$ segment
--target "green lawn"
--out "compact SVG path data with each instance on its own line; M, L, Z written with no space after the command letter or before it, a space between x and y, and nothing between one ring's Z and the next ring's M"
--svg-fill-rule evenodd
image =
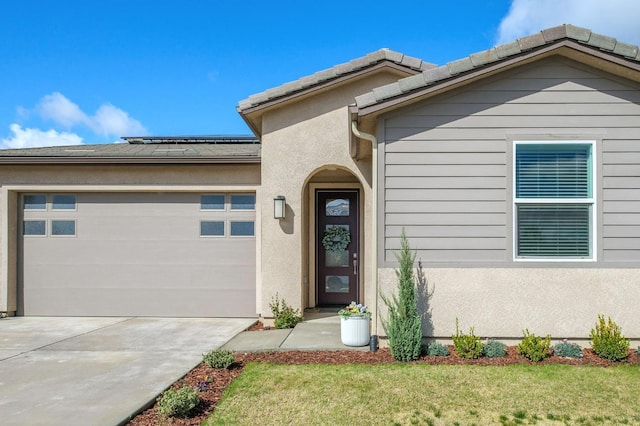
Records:
M206 425L250 424L271 425L372 425L405 425L565 424L591 425L610 424L640 424L640 368L636 366L619 366L607 368L558 365L517 365L505 367L473 366L440 366L419 364L361 365L280 365L252 362L232 384Z

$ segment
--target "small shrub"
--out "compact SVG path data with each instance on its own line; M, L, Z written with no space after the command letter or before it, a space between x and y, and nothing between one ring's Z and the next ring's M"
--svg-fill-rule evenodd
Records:
M553 346L554 355L567 358L582 358L583 356L582 348L578 344L574 343L567 342L566 339L559 343Z
M427 350L426 352L428 356L448 356L450 353L448 348L440 343L436 342L434 342L428 345L427 346Z
M603 315L598 315L598 320L595 327L590 331L591 344L592 348L597 355L602 358L613 361L619 361L625 359L628 355L630 342L621 334L621 328L609 317L606 323Z
M639 345L636 351L636 354L639 355L640 355L640 347Z
M529 333L528 329L523 330L524 336L522 340L517 347L518 353L534 362L539 362L548 356L551 348L551 337L549 334L544 338Z
M167 390L158 398L157 403L158 403L157 410L160 415L168 417L186 417L190 411L198 405L200 401L197 390L189 386L184 386L181 388L176 390L172 388Z
M483 354L489 358L499 358L505 356L507 353L507 348L505 344L497 340L489 339L485 344L483 350Z
M229 368L235 361L234 355L231 350L218 349L209 352L203 355L203 362L212 368L221 369Z
M275 326L278 329L294 328L299 323L303 321L303 317L298 309L295 309L288 305L284 300L280 300L277 292L269 306L273 314Z
M458 321L456 317L456 334L452 336L453 343L459 356L466 359L476 359L482 356L484 344L481 341L480 337L474 335L474 328L470 326L470 330L469 334L460 333Z

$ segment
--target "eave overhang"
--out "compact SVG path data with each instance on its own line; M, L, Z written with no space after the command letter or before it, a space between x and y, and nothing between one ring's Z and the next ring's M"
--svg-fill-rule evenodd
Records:
M84 164L88 165L103 164L126 164L149 165L158 164L162 165L197 164L257 164L261 163L261 157L233 157L215 158L187 157L175 158L167 157L163 158L151 157L147 158L143 157L120 157L116 158L102 157L95 157L91 158L83 157L61 157L17 156L15 157L0 157L0 165L40 165L44 164L51 165Z
M265 92L265 100L252 105L238 105L236 109L248 126L257 137L262 137L262 115L266 112L274 108L278 108L291 103L296 102L332 90L336 89L343 85L348 84L376 73L385 72L395 73L399 79L420 73L422 69L417 69L405 66L389 60L385 60L375 64L322 82L290 92L282 88L282 94L278 95L280 88L276 88ZM423 69L433 68L432 63L427 66L423 65ZM286 88L287 85L281 86Z
M381 115L413 104L509 70L553 56L562 56L634 82L640 82L640 63L636 60L605 51L593 46L584 44L572 39L562 39L494 62L434 81L430 81L440 68L427 71L418 76L408 78L377 89L361 98L375 96L376 91L383 94L397 92L399 94L374 102L366 102L363 106L359 106L358 99L350 108L352 118L358 121L361 131L375 132L377 117ZM402 92L403 88L407 88L421 83L422 87ZM416 83L420 78L424 78L423 82Z

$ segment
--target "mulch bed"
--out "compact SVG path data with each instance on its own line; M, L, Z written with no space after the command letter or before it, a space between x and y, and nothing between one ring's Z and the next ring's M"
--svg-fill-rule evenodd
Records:
M236 361L230 369L214 369L202 363L195 368L173 386L177 388L187 385L195 387L203 387L204 382L208 382L206 389L199 392L201 402L192 412L191 417L163 419L156 414L155 406L144 411L127 423L132 426L171 425L181 426L198 425L212 413L226 388L242 371L246 364L254 361L293 365L308 364L366 364L371 365L397 362L392 357L388 349L384 348L376 352L347 350L341 351L283 351L252 353L235 353ZM640 356L633 349L625 362L613 362L602 359L595 355L591 349L585 349L583 358L579 359L562 358L553 355L538 363L534 363L518 354L515 346L508 347L508 354L501 358L488 358L484 357L474 360L466 360L456 354L453 346L449 346L450 355L445 357L423 357L411 363L418 364L445 365L488 365L501 366L515 364L563 364L579 366L594 366L607 367L615 365L640 365ZM266 332L260 322L248 329L251 331Z

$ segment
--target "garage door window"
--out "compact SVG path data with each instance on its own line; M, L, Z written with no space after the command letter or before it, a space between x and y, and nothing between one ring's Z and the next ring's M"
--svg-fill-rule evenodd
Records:
M255 210L255 195L247 195L243 194L241 195L231 195L231 210Z
M74 220L51 220L51 236L75 236L76 232L76 224Z
M43 211L46 210L46 195L40 194L31 194L27 195L24 195L24 210L39 210Z
M201 210L225 210L225 196L222 194L212 194L208 195L201 195Z
M200 237L219 237L225 235L224 225L224 221L202 221L200 224Z
M230 236L255 236L255 227L253 221L232 221L230 225Z
M25 220L23 223L23 236L46 236L46 220Z
M65 195L59 194L52 196L52 210L65 210L67 211L72 210L76 210L76 195Z

